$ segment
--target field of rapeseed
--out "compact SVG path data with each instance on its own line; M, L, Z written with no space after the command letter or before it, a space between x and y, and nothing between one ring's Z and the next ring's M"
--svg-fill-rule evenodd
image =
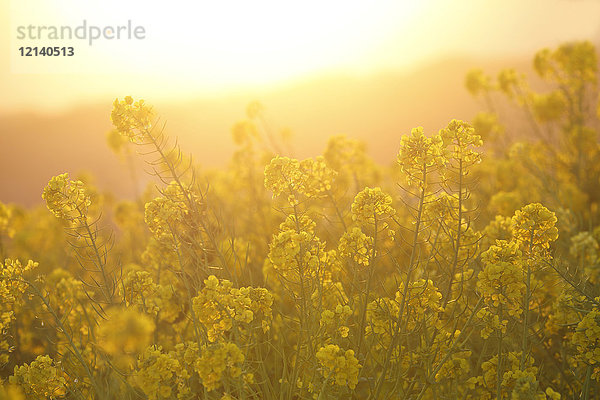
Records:
M435 134L416 128L398 138L397 163L380 167L367 155L364 143L341 136L331 138L321 156L302 160L285 157L286 137L266 128L259 102L248 105L247 119L234 125L231 134L238 148L226 169L202 170L177 146L150 104L128 97L114 101L109 146L122 157L144 157L158 182L133 201L121 201L96 189L91 181L63 174L53 177L41 193L47 207L28 210L0 203L0 374L0 399L319 399L600 399L600 115L596 48L584 41L537 52L532 63L544 90L534 90L526 78L510 68L493 78L476 69L466 75L466 88L486 106L470 123L454 119Z

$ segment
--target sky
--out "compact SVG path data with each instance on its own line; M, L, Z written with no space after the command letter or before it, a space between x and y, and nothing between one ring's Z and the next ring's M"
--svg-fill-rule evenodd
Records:
M4 30L0 43L0 93L0 113L22 110L53 112L129 94L139 97L161 98L165 101L222 96L231 93L260 91L316 77L345 75L360 76L395 70L414 70L432 60L461 56L484 59L530 55L542 47L553 47L565 41L587 39L600 41L600 0L504 0L356 1L320 0L189 1L91 0L0 0L0 25ZM39 26L67 26L74 29L85 21L88 27L92 25L112 33L116 27L130 23L143 28L145 38L112 40L100 38L89 44L90 33L86 39L18 38L18 27ZM73 46L75 53L74 57L23 57L19 55L19 46Z

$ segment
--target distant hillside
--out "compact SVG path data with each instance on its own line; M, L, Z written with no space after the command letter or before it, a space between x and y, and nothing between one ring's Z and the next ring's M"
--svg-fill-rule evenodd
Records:
M234 149L228 130L238 120L244 118L246 103L257 99L266 106L269 122L275 127L290 127L294 133L295 157L315 156L322 151L329 135L342 134L365 140L373 157L382 163L392 162L396 154L401 135L420 125L430 132L437 131L453 118L470 119L481 106L468 95L463 86L465 72L474 67L481 67L494 73L502 66L514 66L528 69L528 62L492 61L482 64L468 59L452 59L432 63L410 73L388 73L360 78L344 77L327 77L294 84L286 88L262 93L242 93L220 98L207 98L179 103L165 104L148 98L167 123L167 131L178 138L184 150L193 153L202 166L224 165ZM111 191L121 197L131 197L134 192L124 166L106 145L105 136L111 125L109 118L113 99L108 97L104 104L79 107L60 115L50 116L31 113L1 115L3 131L0 135L0 201L31 205L41 202L41 191L51 176L67 171L74 175L81 171L89 171L95 176L100 187Z

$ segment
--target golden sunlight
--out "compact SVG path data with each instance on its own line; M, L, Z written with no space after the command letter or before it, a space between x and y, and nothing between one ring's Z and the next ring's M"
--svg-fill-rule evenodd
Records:
M69 7L62 8L37 0L40 4L35 15L30 14L31 8L14 7L12 25L21 24L15 21L27 19L26 28L36 16L52 17L54 24L78 27L85 21L86 25L112 29L132 23L145 31L144 40L109 41L101 37L84 49L87 57L79 63L68 65L77 73L133 72L157 76L176 75L176 80L190 82L204 76L203 86L211 89L243 85L248 86L278 82L317 72L328 71L349 66L353 69L370 69L370 63L392 38L406 33L423 8L422 3L412 2L382 1L374 5L363 2L333 1L325 2L314 0L300 2L286 2L267 0L248 2L193 2L167 8L151 4L141 9L136 3L110 1L90 6L88 2L79 4L63 0ZM148 61L132 64L131 59Z
M26 400L233 400L530 399L534 400L600 399L600 0L379 0L371 2L348 0L169 0L0 0L0 49L0 209L0 399Z

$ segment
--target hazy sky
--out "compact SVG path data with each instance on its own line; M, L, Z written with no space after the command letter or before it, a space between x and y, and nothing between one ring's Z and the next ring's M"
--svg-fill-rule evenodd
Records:
M0 79L0 112L22 109L56 110L81 102L102 101L127 94L139 97L159 97L164 100L225 94L234 91L260 90L317 75L346 74L368 74L395 69L413 69L430 60L450 55L489 58L524 55L528 57L539 48L556 45L566 40L600 39L600 1L568 0L485 0L377 1L367 2L307 0L299 1L265 0L243 1L184 1L158 2L134 0L54 0L1 0L0 24L3 28ZM98 41L91 47L85 42L16 40L17 27L30 25L80 25L83 20L101 27L124 24L129 20L145 28L145 40ZM77 53L73 58L25 58L18 55L18 47L45 43L56 45L73 45ZM51 73L22 73L26 71L59 71Z

